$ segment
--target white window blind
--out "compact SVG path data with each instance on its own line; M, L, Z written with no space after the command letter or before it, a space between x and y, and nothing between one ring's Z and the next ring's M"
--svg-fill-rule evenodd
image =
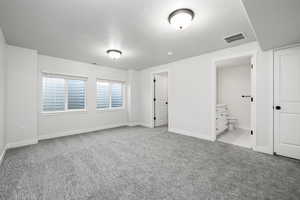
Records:
M122 108L124 103L123 90L123 88L124 84L119 82L105 81L97 81L97 100L96 98L97 109L103 109L118 108Z
M110 106L110 84L107 82L102 82L98 81L97 84L97 98L96 96L97 109L102 109L109 108Z
M71 110L81 110L85 109L86 93L86 85L85 87L86 81L84 80L78 80L73 78L61 77L62 76L55 77L55 74L50 76L43 76L42 97L42 110L45 112L66 111Z
M122 83L112 83L111 86L111 107L114 108L118 108L123 106L123 97L122 92L123 94L123 88Z
M64 79L60 78L52 78L44 77L43 80L43 111L63 111L65 108L65 83Z
M85 81L81 80L68 80L68 109L71 110L80 109L84 109L85 107Z

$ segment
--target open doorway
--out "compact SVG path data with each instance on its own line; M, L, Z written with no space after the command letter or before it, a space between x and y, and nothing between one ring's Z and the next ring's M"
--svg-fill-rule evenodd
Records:
M254 105L255 87L254 73L253 66L253 56L248 55L244 56L220 60L215 63L216 71L216 95L215 118L215 132L216 140L222 142L244 147L249 148L254 148L255 144L254 130L255 128L255 103Z
M154 73L153 76L153 126L155 127L168 126L168 72L160 72L158 73Z

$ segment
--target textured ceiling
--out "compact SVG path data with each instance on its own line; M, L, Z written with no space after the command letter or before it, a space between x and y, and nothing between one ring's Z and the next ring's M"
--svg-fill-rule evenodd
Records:
M155 0L36 0L0 0L0 24L7 40L8 44L35 49L41 54L92 63L96 63L100 65L129 69L140 69L167 63L211 51L254 41L255 37L253 33L242 4L240 0ZM189 8L195 11L195 18L190 27L181 31L176 30L168 24L167 18L170 12L179 8ZM244 40L230 44L224 43L223 37L242 32L248 37ZM123 57L116 61L109 59L105 52L112 47L123 51ZM173 52L173 56L167 56L169 51Z

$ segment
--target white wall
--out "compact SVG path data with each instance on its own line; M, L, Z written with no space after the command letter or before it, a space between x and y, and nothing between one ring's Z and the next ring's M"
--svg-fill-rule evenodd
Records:
M128 123L128 104L125 109L106 111L96 111L96 78L102 79L122 81L127 82L128 78L128 71L105 67L63 59L40 55L38 56L39 78L39 86L41 86L41 78L42 72L75 76L86 77L88 78L87 83L87 111L55 113L53 114L41 113L39 108L39 124L38 129L39 139L48 138L65 135L80 133L125 125ZM41 108L41 99L38 104ZM38 94L42 94L40 90Z
M243 53L257 51L256 83L257 87L256 99L257 113L256 133L257 143L256 150L272 153L273 147L273 136L272 127L273 113L272 109L273 97L273 51L262 52L257 43L250 43L240 46L226 49L175 62L169 64L138 71L127 71L97 66L94 65L40 55L38 56L37 51L10 46L7 49L7 94L6 98L7 104L6 116L7 134L7 141L12 144L33 141L37 138L47 138L89 131L128 124L128 120L132 124L141 124L147 126L152 126L152 111L153 107L152 100L152 73L164 70L169 70L169 127L171 131L206 139L213 139L212 129L215 94L212 90L215 86L213 64L216 59L237 55ZM88 77L87 98L87 112L70 112L55 114L40 114L39 86L41 86L40 72L45 72ZM107 111L103 112L95 110L96 104L95 100L96 78L127 81L129 86L130 104L127 109L115 111Z
M250 125L251 119L251 103L250 98L242 98L241 95L251 95L251 68L250 64L245 66L233 66L219 67L217 68L218 88L218 104L225 104L228 106L229 112L231 116L237 118L237 126L244 129L250 130L251 124Z
M139 106L140 92L139 94L140 88L139 82L140 82L139 72L135 70L128 70L128 79L127 92L128 98L127 96L128 120L128 125L134 126L135 125L139 125L140 123L139 114L140 110Z
M141 124L151 126L152 122L151 73L162 69L169 69L169 129L171 131L206 139L214 139L212 125L214 122L213 115L214 103L216 98L213 89L216 83L213 77L216 72L213 68L213 64L215 60L231 56L235 56L250 52L257 51L256 81L257 87L257 94L256 98L257 114L256 113L257 122L256 135L257 143L256 150L271 153L273 150L273 135L272 128L273 112L272 108L273 90L273 51L262 52L256 42L247 44L210 53L160 66L147 69L140 71L140 95L140 113Z
M5 140L5 126L4 128L5 122L5 62L4 60L5 56L6 42L2 31L0 27L0 162L1 164L1 160L4 150L6 144Z
M13 46L7 46L6 73L6 137L9 148L10 147L18 146L24 144L28 144L36 142L37 136L37 74L37 51Z

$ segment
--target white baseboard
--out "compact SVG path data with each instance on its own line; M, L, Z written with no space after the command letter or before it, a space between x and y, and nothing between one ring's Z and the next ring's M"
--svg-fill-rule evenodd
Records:
M137 124L139 125L147 128L154 128L151 124L141 123Z
M94 128L85 129L75 130L59 132L51 134L41 134L38 136L38 140L44 140L49 139L62 137L67 136L80 134L94 132L94 131L98 131L107 129L120 127L124 126L128 126L128 123L123 123L119 124L103 126Z
M32 140L27 140L16 142L14 142L6 144L3 150L3 151L0 156L0 165L1 165L4 158L5 154L8 149L16 148L30 145L37 144L38 142L38 140L36 139L30 139Z
M5 145L3 151L0 156L0 167L2 163L7 149L7 145Z
M272 155L273 153L273 151L270 147L266 146L256 146L252 149L255 151L263 153L270 154Z
M209 135L207 135L195 133L189 131L173 128L169 128L168 131L171 132L179 134L193 137L206 140L210 141L214 141L214 139Z
M38 140L36 139L32 139L28 140L25 140L17 142L9 143L7 144L6 149L16 148L19 147L26 146L34 144L37 144L38 142Z
M131 127L142 125L140 123L136 122L129 122L127 125Z

